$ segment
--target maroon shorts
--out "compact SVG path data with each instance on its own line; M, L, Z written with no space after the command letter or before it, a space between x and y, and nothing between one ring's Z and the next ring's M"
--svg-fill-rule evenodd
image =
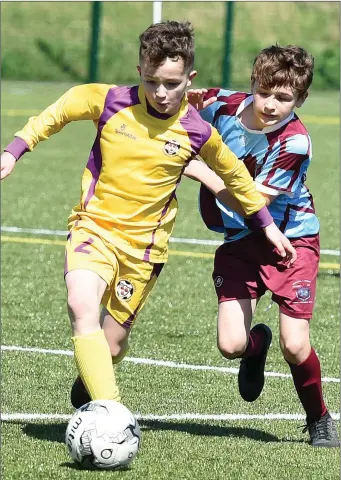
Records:
M254 233L240 240L221 245L217 250L215 256L213 278L219 303L237 299L256 298L260 297L269 289L272 293L272 300L278 304L281 312L295 318L311 319L314 305L320 252L319 236L317 235L290 240L297 253L297 259L292 267L286 268L280 257L263 234Z

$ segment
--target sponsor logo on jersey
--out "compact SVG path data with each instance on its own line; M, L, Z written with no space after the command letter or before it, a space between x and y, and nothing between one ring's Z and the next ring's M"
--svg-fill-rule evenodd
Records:
M179 142L176 140L171 140L166 142L163 148L163 152L167 155L170 156L174 156L179 152L180 148L181 147Z
M134 292L134 287L132 283L128 280L124 279L120 279L117 284L116 288L116 292L117 296L119 299L129 301L132 296Z
M299 280L301 281L294 282L292 286L295 291L296 295L296 297L300 302L304 303L309 301L311 296L311 290L310 285L311 287L311 281L307 280Z
M137 140L137 137L128 132L126 132L126 128L127 128L126 124L122 124L119 129L117 128L115 128L115 132L118 134L122 135L129 138L133 140Z

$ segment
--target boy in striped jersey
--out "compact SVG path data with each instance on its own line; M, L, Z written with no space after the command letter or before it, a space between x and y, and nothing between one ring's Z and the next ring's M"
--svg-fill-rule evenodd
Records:
M265 205L265 199L256 189L253 180L245 167L222 141L216 129L201 118L196 109L189 105L185 92L197 72L193 70L194 54L194 40L191 24L171 21L153 25L140 35L139 70L141 84L133 87L96 84L81 85L72 88L39 115L31 118L1 155L1 179L9 175L20 157L73 121L91 120L95 127L95 138L83 176L80 202L73 210L69 218L69 230L65 258L65 278L68 296L68 307L72 328L75 359L79 375L72 389L71 400L76 408L91 399L120 399L112 362L116 363L124 357L128 346L128 337L137 315L143 306L167 258L168 243L173 227L177 210L176 190L188 162L199 154L222 179L224 184L241 203L245 212L264 233L290 264L295 261L296 253L288 240L277 228ZM100 304L104 308L100 317Z
M218 298L218 348L226 359L241 358L238 380L240 395L250 403L258 398L263 388L265 363L272 336L270 328L263 324L256 324L250 332L252 319L259 299L269 289L272 293L272 300L279 305L280 339L281 350L289 366L297 392L307 416L307 425L312 445L331 447L339 445L336 429L323 400L319 359L310 344L309 325L313 310L320 252L319 239L319 222L315 214L313 199L305 183L307 169L312 159L312 145L308 132L293 110L300 107L308 96L308 89L312 81L314 62L310 54L298 46L281 47L277 45L262 50L255 60L251 77L251 94L221 89L195 90L188 92L190 102L199 109L202 117L216 127L224 141L246 166L256 183L257 189L263 196L277 226L290 239L298 254L296 263L289 269L277 262L277 253L259 234L251 229L240 205L229 193L214 172L201 162L193 159L185 170L186 175L201 182L200 197L201 215L208 228L224 233L225 243L216 251L213 278Z

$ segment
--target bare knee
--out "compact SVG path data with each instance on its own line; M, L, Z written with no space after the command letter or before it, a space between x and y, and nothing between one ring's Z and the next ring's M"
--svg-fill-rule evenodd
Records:
M98 274L90 270L76 269L67 273L65 279L68 297L67 300L68 310L74 335L86 335L100 328L99 317L99 307L101 299L106 288L107 284Z
M244 340L240 339L233 339L229 338L219 339L218 337L218 348L220 352L225 358L229 359L233 359L241 357L246 350L247 344Z
M280 339L280 345L284 358L288 361L294 363L300 363L305 360L308 356L311 349L310 342L302 339L291 337L284 339L282 336Z
M74 333L78 334L82 334L89 333L96 327L97 329L99 326L99 306L96 302L77 294L69 293L68 295L67 304L71 323Z
M218 334L217 345L219 350L224 357L228 359L234 359L242 356L248 344L249 331L252 319L252 315L256 304L256 299L242 299L240 300L233 300L219 303L218 312Z
M99 315L99 306L96 301L91 301L91 299L85 297L77 294L70 293L68 294L67 305L69 310L72 314L75 319L77 319L89 316L93 316L95 314Z

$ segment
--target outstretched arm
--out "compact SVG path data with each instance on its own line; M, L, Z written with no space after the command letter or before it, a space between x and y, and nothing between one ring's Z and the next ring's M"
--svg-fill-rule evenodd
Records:
M184 173L187 177L200 182L204 185L218 198L220 202L226 205L242 216L248 218L241 204L237 198L232 195L226 187L224 181L212 170L205 164L198 160L192 160L187 166ZM279 254L287 262L288 268L295 262L297 255L295 250L288 239L278 228L272 220L268 219L265 223L260 225L262 227L267 238L277 249ZM275 197L261 193L266 206L270 204Z
M97 121L102 113L106 96L109 90L113 86L98 84L88 84L74 87L69 90L53 104L47 107L40 115L36 116L30 117L26 125L19 131L15 133L15 139L5 148L5 152L1 156L1 179L5 178L10 174L14 167L16 161L25 153L33 150L38 143L47 139L52 135L58 132L67 124L73 121L82 120L90 120Z
M193 159L185 168L184 175L193 180L200 182L210 190L220 202L226 205L240 215L245 217L245 213L240 202L229 192L221 178L203 162L197 159Z

